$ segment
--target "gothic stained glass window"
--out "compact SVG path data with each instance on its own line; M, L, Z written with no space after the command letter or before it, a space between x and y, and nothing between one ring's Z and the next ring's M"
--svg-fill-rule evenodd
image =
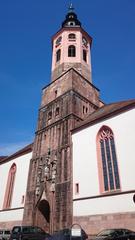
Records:
M105 126L103 126L100 130L98 134L98 141L99 153L99 157L101 162L102 170L101 172L103 181L103 186L102 191L106 191L119 190L120 188L120 183L118 167L117 160L115 145L114 135L112 131L109 127Z
M17 164L13 163L9 171L7 184L5 194L4 200L3 209L7 209L11 207L12 196L13 194L14 184L16 172L16 165Z

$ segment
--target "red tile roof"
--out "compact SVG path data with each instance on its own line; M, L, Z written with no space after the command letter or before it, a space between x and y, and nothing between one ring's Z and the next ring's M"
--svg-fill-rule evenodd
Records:
M98 109L87 117L84 121L78 123L76 127L72 130L72 133L76 132L88 126L92 125L101 120L106 119L110 117L114 116L120 113L128 110L135 107L135 99L133 99L131 100L124 101L108 104L107 104L102 107Z
M9 157L7 156L0 156L0 161L3 160L3 159Z

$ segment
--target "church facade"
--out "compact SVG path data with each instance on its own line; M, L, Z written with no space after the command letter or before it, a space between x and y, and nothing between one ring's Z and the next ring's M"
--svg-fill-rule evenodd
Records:
M134 142L133 133L135 129L134 123L135 115L135 100L125 101L106 105L100 99L100 90L92 83L91 64L91 56L92 38L83 28L81 23L78 19L76 13L71 5L59 31L52 38L52 61L51 82L42 89L42 98L38 118L37 128L33 145L27 163L27 168L23 170L27 176L24 183L25 187L23 203L23 209L21 213L21 218L16 219L19 224L39 226L51 233L60 229L71 227L73 223L77 223L81 225L88 234L95 234L104 228L119 227L125 227L135 230L134 224L135 220L135 184L134 171L135 165L133 157L134 155ZM7 210L12 210L15 206L11 204L12 198ZM2 206L1 204L0 219L2 215ZM11 226L15 225L14 219L10 225ZM16 171L16 166L13 164L13 170ZM14 186L14 192L19 190ZM20 165L23 164L20 160Z

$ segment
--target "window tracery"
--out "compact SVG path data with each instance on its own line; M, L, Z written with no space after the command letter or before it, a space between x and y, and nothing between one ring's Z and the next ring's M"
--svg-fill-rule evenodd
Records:
M105 186L101 189L104 191L109 191L116 190L120 189L120 183L118 167L116 152L115 145L114 135L112 131L109 127L105 126L103 126L99 132L98 137L98 141L100 158L101 162L102 170L103 186Z

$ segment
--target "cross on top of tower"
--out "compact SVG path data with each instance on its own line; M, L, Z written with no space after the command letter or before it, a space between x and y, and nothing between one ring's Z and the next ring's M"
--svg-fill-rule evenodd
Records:
M72 3L70 3L68 10L68 12L71 12L69 13L74 12L74 8Z

